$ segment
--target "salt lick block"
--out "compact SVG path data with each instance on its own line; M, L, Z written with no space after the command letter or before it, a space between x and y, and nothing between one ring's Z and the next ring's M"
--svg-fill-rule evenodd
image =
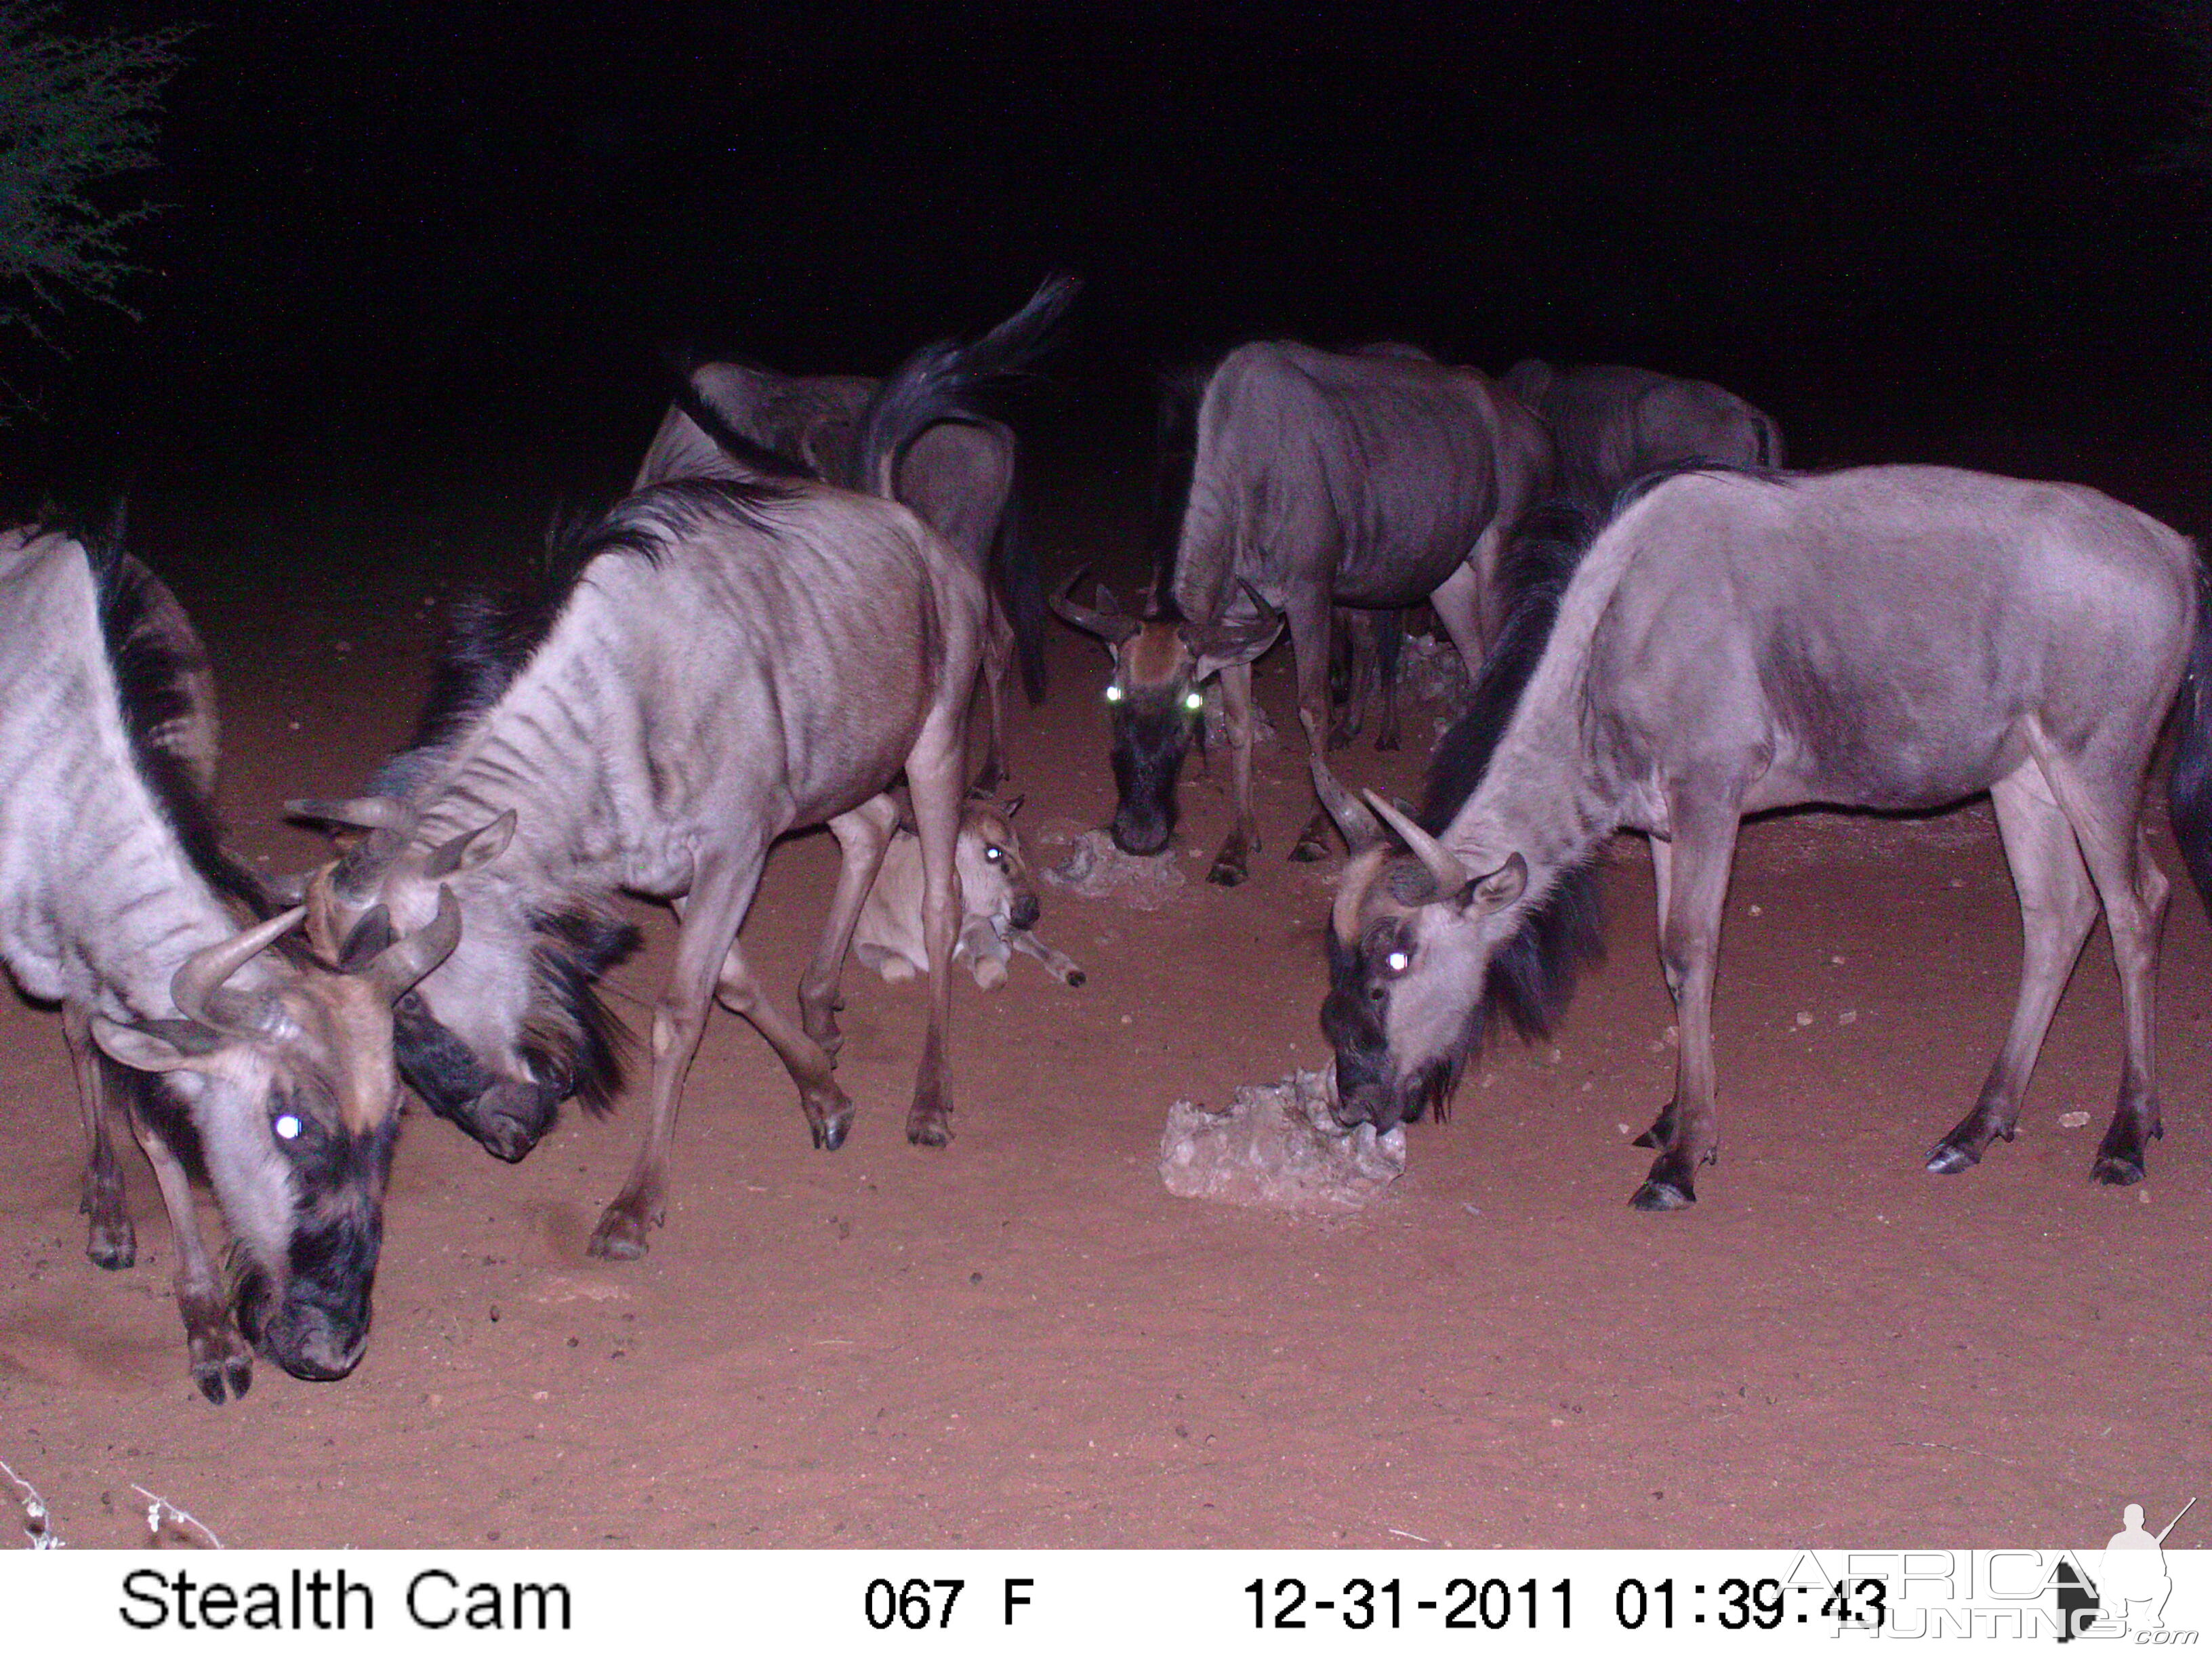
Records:
M1334 1068L1317 1072L1297 1071L1274 1086L1238 1088L1229 1107L1216 1111L1182 1100L1170 1106L1162 1138L1159 1166L1164 1184L1176 1196L1297 1211L1331 1212L1362 1207L1383 1197L1406 1167L1406 1139L1401 1126L1379 1135L1370 1123L1346 1131L1337 1125L1329 1110Z

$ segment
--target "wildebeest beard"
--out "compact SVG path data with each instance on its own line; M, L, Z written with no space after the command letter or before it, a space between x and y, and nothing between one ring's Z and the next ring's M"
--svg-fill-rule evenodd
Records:
M590 908L533 915L538 938L532 953L533 983L530 1008L518 1046L529 1075L526 1079L500 1079L484 1067L465 1042L435 1018L418 994L410 992L394 1006L395 1058L403 1079L434 1114L453 1121L500 1158L518 1162L556 1121L560 1102L574 1097L594 1116L609 1113L622 1088L628 1031L599 997L595 980L635 949L641 939L636 928Z

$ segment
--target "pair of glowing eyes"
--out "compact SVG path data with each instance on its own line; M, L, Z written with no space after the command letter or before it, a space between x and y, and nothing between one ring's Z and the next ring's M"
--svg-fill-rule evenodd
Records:
M1182 699L1182 706L1190 712L1196 713L1204 708L1203 694L1194 690L1187 693ZM1104 691L1105 700L1111 704L1117 704L1124 701L1127 694L1119 684L1109 684Z

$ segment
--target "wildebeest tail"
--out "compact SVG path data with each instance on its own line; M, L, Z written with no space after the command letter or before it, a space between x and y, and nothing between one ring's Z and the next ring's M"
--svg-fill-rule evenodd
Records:
M2200 562L2197 572L2197 604L2195 638L2173 717L2176 739L2167 796L2174 838L2197 889L2208 907L2212 907L2212 576Z
M974 422L984 418L975 400L994 382L1022 370L1046 349L1054 328L1081 289L1080 279L1064 272L1048 276L1023 309L969 345L941 341L917 350L882 385L859 421L852 451L851 476L839 481L848 487L893 500L896 464L906 447L928 427L946 420Z
M1032 705L1042 702L1048 688L1044 643L1048 611L1045 588L1033 545L1027 535L1023 502L1018 487L1008 498L991 551L990 576L1014 631L1017 657L1026 697Z
M678 408L734 462L750 471L771 478L815 480L818 475L805 462L761 444L736 430L699 391L691 374L695 365L681 357L672 356L668 361L672 377L672 400Z

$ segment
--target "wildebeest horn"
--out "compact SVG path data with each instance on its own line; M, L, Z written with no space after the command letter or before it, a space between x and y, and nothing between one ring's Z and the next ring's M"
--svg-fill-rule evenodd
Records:
M1182 638L1195 657L1212 659L1212 664L1201 666L1200 672L1253 659L1271 645L1285 623L1284 613L1267 604L1249 581L1240 579L1240 584L1259 615L1255 622L1234 624L1219 622L1206 624L1184 623L1182 629Z
M1342 872L1332 910L1331 926L1335 937L1347 945L1355 940L1365 894L1379 872L1393 854L1387 843L1379 842L1359 851Z
M415 810L404 802L386 797L368 797L347 799L301 799L287 802L283 810L287 817L367 830L386 830L405 835L412 830L416 817Z
M1462 891L1474 878L1455 855L1370 788L1362 792L1369 806L1395 831L1429 872L1435 884L1436 897L1445 900Z
M1118 611L1091 609L1076 604L1072 597L1074 588L1088 573L1089 566L1079 568L1048 601L1052 611L1067 623L1115 646L1138 633L1142 624L1135 618ZM1111 599L1102 583L1098 592Z
M394 1002L446 959L458 945L461 932L461 910L449 886L440 885L437 912L430 922L386 947L360 971L391 1001Z
M254 1036L266 1030L266 1012L256 1000L223 992L223 985L243 964L299 924L306 915L305 907L295 907L225 940L194 953L175 971L171 982L171 995L180 1013L203 1025L233 1036Z
M331 871L331 887L349 903L364 903L374 895L390 866L408 846L408 835L402 830L381 828L372 830L363 842L340 859Z
M1371 813L1343 787L1326 763L1318 725L1309 710L1300 709L1299 719L1308 738L1310 773L1317 797L1345 838L1350 853L1356 855L1387 840L1387 832Z

